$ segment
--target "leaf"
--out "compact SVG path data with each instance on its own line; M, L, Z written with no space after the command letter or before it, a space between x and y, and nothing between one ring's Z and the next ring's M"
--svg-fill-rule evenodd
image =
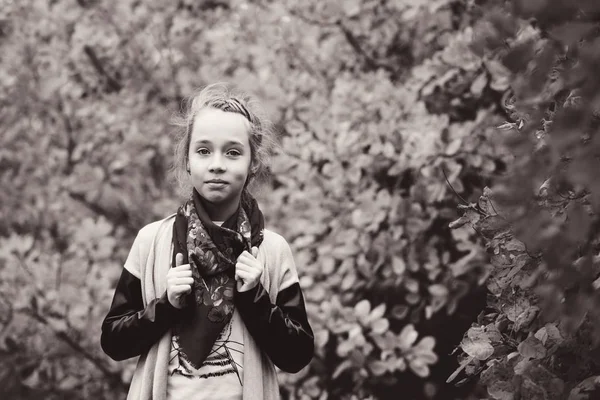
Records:
M529 359L540 359L546 356L546 350L542 343L534 336L531 336L519 344L517 350L524 358Z
M530 358L524 358L517 363L514 368L514 373L518 375L523 375L527 369L532 363Z
M350 352L356 347L354 342L351 340L343 340L337 347L336 352L338 356L343 358L347 357Z
M352 367L352 361L348 359L346 359L339 364L334 371L332 375L332 379L336 379L346 370Z
M399 320L404 319L407 315L409 311L409 307L405 305L401 304L394 306L391 311L391 317Z
M361 4L360 0L348 0L350 1L345 1L342 3L344 12L347 17L354 17L358 16L361 12Z
M381 334L388 330L389 326L389 322L386 318L382 318L377 320L371 325L372 332L377 334Z
M493 353L494 349L488 341L480 339L476 340L467 337L462 340L460 346L463 351L467 354L472 357L483 361L489 358Z
M385 374L388 370L388 363L384 361L379 360L375 360L369 363L369 368L373 374L373 375L377 376L381 376Z
M387 304L383 303L376 307L372 310L370 316L369 314L369 319L372 321L382 318L385 313L386 309L386 305Z
M492 382L487 388L488 393L493 399L498 400L514 400L514 393L515 389L512 383L498 379Z
M469 357L464 360L461 363L457 369L447 378L446 383L448 383L452 382L465 367L471 363L474 359L474 357Z
M466 224L470 222L470 218L468 216L464 215L463 215L459 218L449 223L449 228L452 229L457 229L462 227Z
M571 390L569 395L568 400L594 400L600 398L600 376L596 375L585 379L579 383Z
M500 343L504 340L502 334L498 328L494 323L490 323L492 324L487 325L485 329L487 338L489 339L491 343Z
M434 337L430 336L425 336L427 337L422 338L416 346L415 346L414 350L415 352L424 351L433 351L434 347L435 347L436 341Z
M503 310L510 321L515 322L517 318L529 308L531 307L530 301L523 297L517 297L514 302L505 307Z
M498 215L492 215L483 218L476 224L476 228L485 236L491 238L495 236L500 232L502 232L509 228L510 226L509 222L503 217Z
M412 324L407 324L402 330L399 335L398 340L398 347L403 350L408 350L415 342L418 337L418 333L417 332Z
M533 321L539 312L539 308L535 306L531 306L533 307L528 308L517 317L514 324L514 330L518 331L530 325Z
M462 143L462 138L457 138L448 144L448 145L445 152L447 155L452 155L456 154L461 147Z
M398 340L397 336L393 334L390 330L387 330L381 334L372 334L371 337L379 349L382 350L382 354L388 352L393 353L396 347Z
M410 369L418 376L422 378L429 376L430 372L428 365L422 362L418 359L417 360L413 360L408 363Z
M471 93L477 97L481 96L484 90L488 83L488 79L486 74L484 73L480 73L475 79L472 83L470 87L470 89Z
M356 282L357 278L356 274L353 271L349 271L344 277L340 285L340 288L345 291L349 290L353 287Z
M329 340L330 335L330 331L326 329L322 329L315 332L315 344L318 348L322 348L326 345Z
M357 318L361 323L366 324L368 320L369 314L371 310L371 305L369 301L365 299L357 303L354 308L354 312Z
M439 284L435 284L428 287L428 289L429 293L433 296L441 297L445 297L448 296L449 292L446 286Z
M489 342L489 339L486 332L486 328L483 326L475 326L468 329L467 334L468 338L474 341L485 341Z
M403 276L406 269L406 264L403 258L395 256L393 256L392 259L392 269L397 276Z

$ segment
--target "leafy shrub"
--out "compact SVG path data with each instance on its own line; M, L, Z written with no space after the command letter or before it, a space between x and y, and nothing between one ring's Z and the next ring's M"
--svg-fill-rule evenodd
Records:
M468 224L484 238L493 267L487 286L490 292L486 310L468 331L460 345L463 353L461 367L468 376L479 376L487 399L591 399L599 396L598 336L600 327L598 286L600 239L599 233L600 185L598 178L598 91L600 84L597 73L600 5L596 2L535 2L513 1L509 8L495 3L479 29L479 40L474 44L485 58L496 61L511 84L512 93L507 105L511 120L504 125L507 145L514 158L508 165L508 173L483 194L477 202L464 205L464 214L453 226Z

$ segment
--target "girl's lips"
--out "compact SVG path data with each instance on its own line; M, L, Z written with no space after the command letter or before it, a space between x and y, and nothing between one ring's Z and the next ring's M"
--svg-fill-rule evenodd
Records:
M228 183L225 181L206 181L206 184L214 188L221 188L227 185Z

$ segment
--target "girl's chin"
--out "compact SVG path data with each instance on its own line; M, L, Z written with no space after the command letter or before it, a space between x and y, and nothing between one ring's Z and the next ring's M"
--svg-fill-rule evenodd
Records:
M204 200L211 203L224 203L230 201L231 201L231 196L227 193L212 191L198 191L198 192L202 198Z

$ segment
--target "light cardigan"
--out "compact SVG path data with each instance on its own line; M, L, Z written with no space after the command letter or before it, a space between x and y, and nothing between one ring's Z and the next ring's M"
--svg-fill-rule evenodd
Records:
M175 213L165 219L148 224L140 230L133 244L124 266L130 273L140 279L144 306L163 295L166 290L166 276L171 264L173 248L172 243L173 225L175 218ZM171 346L171 330L168 330L163 336L147 353L140 356L132 379L127 400L166 400L167 396L168 363ZM299 281L290 247L283 237L265 228L263 241L259 248L257 259L265 266L261 278L261 283L268 292L270 300L274 305L280 291ZM267 355L260 349L242 321L244 340L243 373L243 400L276 400L280 398L279 389L275 367Z

